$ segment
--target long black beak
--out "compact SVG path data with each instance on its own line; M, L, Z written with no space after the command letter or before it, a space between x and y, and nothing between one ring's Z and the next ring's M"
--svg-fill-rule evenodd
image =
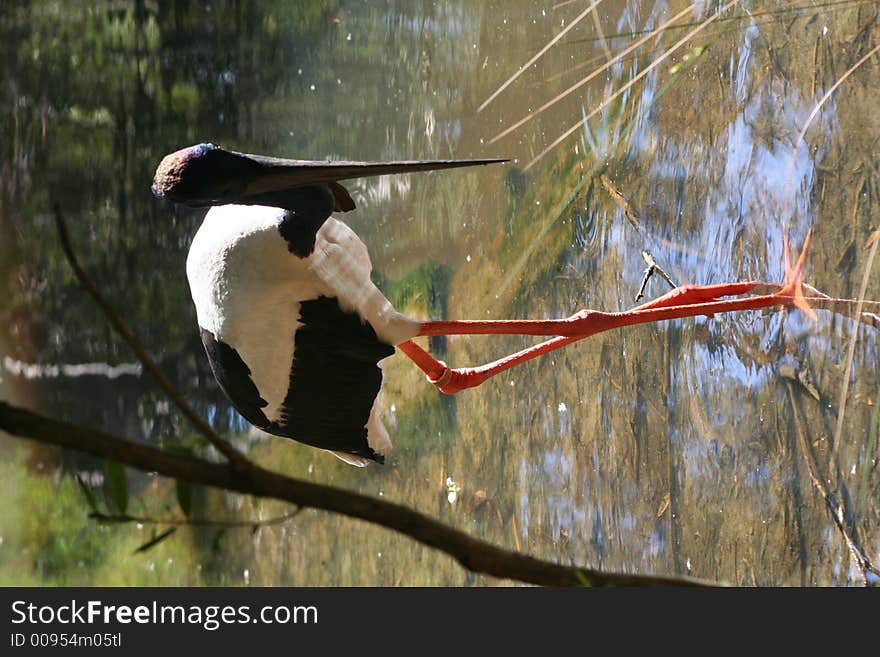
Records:
M326 161L293 160L229 151L212 144L199 144L166 155L157 168L152 188L154 195L187 205L200 206L240 202L251 196L308 185L329 183L355 178L456 168L505 162L505 159L441 160L396 161L386 162Z

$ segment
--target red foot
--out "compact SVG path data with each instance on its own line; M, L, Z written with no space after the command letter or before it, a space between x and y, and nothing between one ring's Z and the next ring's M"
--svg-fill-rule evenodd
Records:
M811 238L812 228L807 233L800 253L794 265L790 264L790 251L787 236L783 234L783 249L785 272L785 281L783 286L777 294L788 298L788 302L800 309L812 320L816 320L817 316L815 312L809 305L803 293L803 273L807 251Z

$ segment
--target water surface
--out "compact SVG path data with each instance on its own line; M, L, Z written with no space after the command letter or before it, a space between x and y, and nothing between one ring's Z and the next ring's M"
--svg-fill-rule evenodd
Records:
M0 268L3 291L0 384L3 397L61 418L163 446L206 451L75 282L56 241L50 208L61 202L83 263L194 405L256 460L288 474L401 502L495 544L561 562L632 572L691 575L745 585L861 584L864 577L850 546L876 561L880 553L877 330L862 327L848 364L855 323L824 311L813 322L800 313L760 312L676 321L602 334L515 369L454 398L441 395L400 355L387 364L383 405L396 448L385 467L354 469L322 452L248 429L216 388L201 347L182 267L202 212L174 209L150 197L149 180L163 153L206 139L234 149L301 158L391 159L504 156L509 166L353 182L357 211L343 217L368 243L378 283L400 310L421 318L564 317L583 307L618 311L632 306L644 271L643 248L680 284L783 278L783 234L798 248L812 227L806 281L833 297L857 298L871 251L863 247L879 221L880 56L867 61L819 105L833 85L880 41L876 2L754 2L722 4L604 0L480 111L495 91L583 12L587 2L465 1L326 2L122 4L112 10L77 2L8 2L0 11L3 95ZM0 500L0 581L13 584L485 585L499 582L465 572L452 560L379 528L313 511L259 530L185 529L144 555L132 551L150 537L150 526L101 526L89 520L73 474L100 487L103 467L94 459L4 439ZM457 367L484 362L535 342L518 336L432 340L432 352ZM197 489L194 516L262 520L286 511L279 504ZM173 482L131 472L132 511L155 518L178 514ZM868 274L866 299L880 299L877 275ZM607 64L606 68L543 111L544 105ZM664 293L666 283L654 278L647 295ZM849 380L845 408L838 426L843 383ZM498 135L530 114L534 117L499 139ZM825 497L840 505L836 524Z

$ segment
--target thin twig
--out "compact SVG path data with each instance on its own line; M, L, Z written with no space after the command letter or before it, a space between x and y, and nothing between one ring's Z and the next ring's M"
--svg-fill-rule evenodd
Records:
M613 60L613 55L604 36L604 34L600 18L597 9L597 5L595 2L592 6L591 15L594 25L601 47L609 61Z
M730 16L718 19L717 25L747 20L752 25L760 25L780 20L785 14L796 13L798 18L808 21L818 15L826 16L833 12L850 9L853 5L857 6L876 2L876 0L829 0L825 2L816 2L816 0L809 0L803 4L790 3L780 8L757 11L753 10L738 12ZM640 30L630 30L603 35L607 40L630 39L644 34L653 32L656 28L647 28ZM599 37L592 36L565 40L562 45L568 46L597 42ZM670 28L670 30L683 30L700 24L701 21L690 21ZM860 37L852 37L850 43L859 43ZM554 10L568 3L550 7ZM731 30L739 29L737 25L726 29ZM711 36L716 36L720 31Z
M139 339L100 292L95 284L81 266L72 248L64 218L59 204L55 204L54 216L62 248L65 255L80 283L101 309L119 335L125 340L137 357L183 414L208 441L236 467L249 461L241 452L221 437L196 413L149 355Z
M282 524L296 517L303 509L299 506L296 510L265 520L220 520L176 518L155 518L129 515L125 514L107 514L99 512L90 512L88 517L102 522L123 524L132 523L178 526L233 528L250 528L255 529L261 527Z
M639 214L632 206L624 196L621 190L617 188L607 175L603 173L600 177L600 182L603 188L608 194L623 213L627 220L633 228L643 239L647 240L648 238L641 226L641 219Z
M574 19L527 62L519 67L519 69L479 106L477 111L480 112L486 108L496 97L542 56L556 43L600 4L604 0L593 0L590 6Z
M650 264L644 271L642 280L638 291L633 302L638 303L644 296L648 282L653 275L655 268L656 268L654 264ZM643 251L643 255L648 252Z
M825 103L849 76L871 57L880 51L880 44L878 44L852 66L836 81L816 104L804 123L795 141L793 149L786 179L786 186L789 190L792 186L797 155L801 144L805 143L805 136L807 131L813 120L817 115ZM791 196L787 194L783 216L787 217L791 210L790 206Z
M804 139L806 132L823 105L844 81L867 60L874 55L880 52L880 44L878 44L846 71L830 88L817 103L805 121L795 143L795 151Z
M572 93L615 65L652 38L661 33L682 17L686 16L692 12L694 4L690 4L677 14L623 50L602 66L596 69L530 113L489 140L488 144L491 145L533 119Z
M820 472L818 464L808 444L806 435L800 421L800 417L795 404L794 390L791 381L785 381L789 397L795 429L804 459L807 464L812 483L824 500L827 509L843 538L849 552L859 568L863 585L867 585L867 571L880 576L880 571L863 552L857 544L845 524L846 510L835 494L826 487Z
M648 266L643 273L643 278L638 292L635 298L635 302L640 301L644 296L646 287L650 279L655 273L663 278L672 289L675 289L677 286L670 277L655 261L651 253L646 250L642 250L642 256Z
M539 585L560 586L606 585L627 586L683 586L718 585L692 578L612 573L550 562L498 547L475 538L467 533L443 524L408 507L341 489L291 478L265 469L246 461L239 470L191 456L167 452L148 445L137 443L106 433L55 420L0 401L0 429L12 435L87 453L132 467L188 482L255 496L282 500L302 507L320 509L362 520L396 531L420 543L449 555L470 571Z
M854 358L854 354L860 328L856 325L853 330L848 347L838 406L837 418L831 451L830 464L836 464L838 452L843 430L843 424L850 379L850 372ZM860 316L869 279L880 240L874 240L867 259L859 292L859 299L856 309L856 316ZM837 469L831 471L836 473Z
M601 111L655 68L667 60L670 55L711 24L724 12L740 0L730 0L714 14L684 36L667 50L662 55L607 98L588 114L561 135L523 167L524 172L530 170L533 166L572 134L579 129L591 118Z

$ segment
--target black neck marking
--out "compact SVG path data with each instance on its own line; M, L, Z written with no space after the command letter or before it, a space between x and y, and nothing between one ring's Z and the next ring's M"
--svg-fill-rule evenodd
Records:
M289 251L301 258L309 257L314 249L316 234L335 208L335 199L329 187L325 185L316 185L291 189L280 192L272 192L253 197L248 201L266 205L284 208L286 212L278 230L287 243Z

